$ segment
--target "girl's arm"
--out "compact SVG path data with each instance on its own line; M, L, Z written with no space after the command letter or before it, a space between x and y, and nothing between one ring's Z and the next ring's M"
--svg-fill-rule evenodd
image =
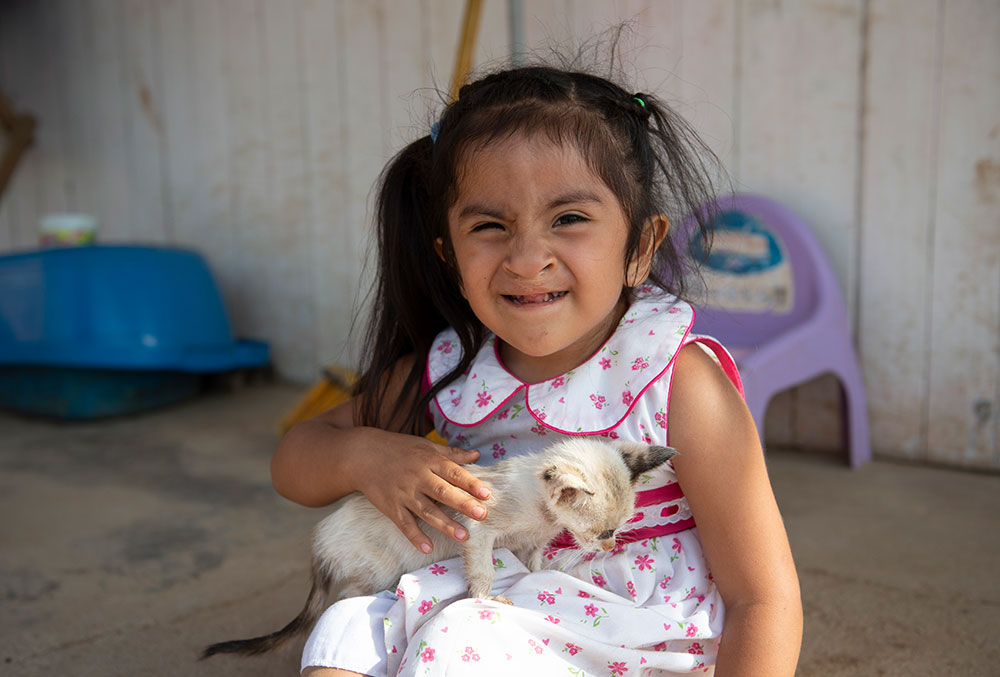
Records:
M798 659L802 630L802 610L797 576L785 530L771 488L758 435L750 413L735 387L710 357L696 344L681 349L675 368L669 415L670 444L680 452L674 459L676 474L696 520L706 558L725 604L725 622L715 673L717 677L740 675L793 676Z
M399 401L403 380L415 358L409 357L400 360L393 372L376 427L355 426L359 401L355 398L295 426L285 435L273 457L271 465L272 482L279 494L297 503L312 507L325 506L354 491L360 491L382 512L387 515L416 547L429 553L433 546L416 521L417 517L459 541L469 536L462 526L443 512L438 503L449 506L474 519L482 519L486 514L484 506L474 496L484 499L489 496L488 486L459 465L474 462L480 452L443 447L422 437L398 432L399 412L407 408L408 402Z

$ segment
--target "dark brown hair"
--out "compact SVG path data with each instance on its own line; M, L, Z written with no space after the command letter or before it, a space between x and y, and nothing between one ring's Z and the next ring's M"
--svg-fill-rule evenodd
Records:
M711 167L718 167L718 160L687 123L655 95L630 92L604 78L589 73L544 66L531 66L497 71L461 88L458 99L446 107L437 124L435 140L426 135L409 144L391 161L380 176L376 213L378 265L373 291L374 306L367 330L367 352L356 391L362 397L361 424L373 425L387 386L387 376L400 358L414 353L417 359L405 380L401 401L413 403L406 411L394 411L394 422L415 433L433 396L467 368L488 334L459 291L459 282L451 254L447 212L456 199L462 162L485 145L516 135L542 135L555 144L572 144L620 202L629 228L624 267L638 256L644 229L652 215L665 214L674 226L694 214L701 237L707 238L711 216L702 209L713 197ZM463 357L453 370L420 397L425 358L436 335L449 325L458 333ZM684 266L669 234L654 255L649 281L682 298L687 290ZM433 246L438 237L444 242L445 262L437 256Z

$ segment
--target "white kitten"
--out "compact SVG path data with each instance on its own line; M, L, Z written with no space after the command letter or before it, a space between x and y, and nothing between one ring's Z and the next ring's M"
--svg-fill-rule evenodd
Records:
M366 595L394 587L403 574L461 554L471 597L489 598L494 577L493 548L508 547L531 571L542 568L543 550L562 530L569 530L582 550L612 550L616 533L633 515L635 495L634 483L641 474L665 462L677 452L671 448L579 437L562 441L540 453L517 456L493 466L465 466L492 487L492 497L486 500L487 518L478 522L446 508L448 513L467 528L470 536L463 544L420 522L435 546L431 555L417 551L390 520L359 493L351 494L335 504L334 511L317 525L313 545L313 583L303 611L283 629L263 637L212 644L204 651L203 658L219 653L256 654L266 652L312 626L329 604L347 597Z

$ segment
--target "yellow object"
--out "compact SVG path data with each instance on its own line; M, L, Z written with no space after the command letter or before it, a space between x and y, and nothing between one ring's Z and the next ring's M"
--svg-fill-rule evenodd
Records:
M461 37L459 42L450 90L450 101L458 100L458 92L464 84L472 65L473 52L475 45L482 5L481 0L467 0L464 17Z
M298 423L313 417L329 409L350 399L353 385L356 379L356 375L349 371L332 365L323 371L324 378L312 386L293 408L282 417L278 425L279 434L284 435L292 427Z
M278 423L278 434L283 435L296 424L320 414L350 399L356 378L355 374L343 368L332 366L324 370L324 378L312 386L291 410L284 415ZM425 438L438 444L447 445L447 441L432 430Z

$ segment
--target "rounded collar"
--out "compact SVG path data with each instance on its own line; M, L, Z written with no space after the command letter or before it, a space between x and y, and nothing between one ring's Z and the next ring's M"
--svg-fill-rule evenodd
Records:
M435 404L445 419L458 427L478 425L500 410L521 391L525 391L525 407L538 422L550 429L567 434L596 434L613 429L621 423L649 387L668 371L693 322L695 312L688 304L652 286L643 286L637 290L636 298L625 313L611 337L591 358L567 373L539 383L525 383L507 370L499 358L497 337L491 334L477 353L468 370L445 387L435 396ZM428 355L427 378L434 384L458 364L462 355L456 332L449 328L437 336Z

